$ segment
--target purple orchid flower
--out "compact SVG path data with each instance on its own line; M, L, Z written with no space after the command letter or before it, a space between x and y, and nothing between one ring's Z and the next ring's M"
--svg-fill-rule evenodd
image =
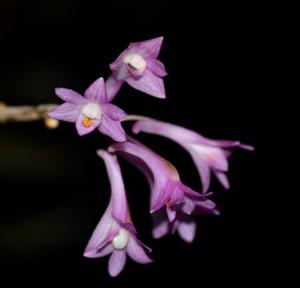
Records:
M106 166L111 186L111 196L109 204L86 247L84 254L85 257L94 258L102 257L111 254L109 261L108 268L110 276L115 277L122 271L126 263L127 255L135 261L141 264L146 264L153 261L148 257L143 248L150 249L143 244L137 239L136 230L132 223L127 201L122 177L119 165L116 156L112 155L104 150L98 150L97 153L104 161Z
M127 154L134 157L143 162L151 173L145 173L146 169L139 164L136 166L139 168L146 174L151 186L151 204L150 213L157 211L165 206L169 222L173 222L175 220L177 211L181 211L186 214L192 214L196 210L207 211L205 212L218 214L215 203L207 198L211 194L200 194L190 188L182 183L177 170L172 164L141 144L133 143L128 141L120 143L115 143L109 147L109 152L119 152Z
M132 131L137 134L141 131L147 133L156 134L170 139L182 146L191 156L199 173L202 183L202 187L203 193L207 192L209 188L211 177L211 170L226 190L229 189L230 185L227 177L225 173L228 171L228 162L227 158L231 155L233 149L237 147L248 150L254 150L253 146L242 144L238 141L218 140L211 140L191 130L172 124L148 118L148 119L137 121L133 126Z
M64 88L56 88L55 91L56 95L66 102L48 112L49 117L59 120L70 122L75 122L78 134L81 136L89 133L97 128L100 132L116 141L126 141L126 135L120 123L127 115L125 112L116 106L108 102L105 86L103 78L99 78L84 92L84 97L78 93L72 90Z
M134 88L155 97L162 98L166 98L164 84L162 77L167 75L165 68L162 62L157 59L162 45L163 37L159 37L153 39L141 42L131 43L128 48L123 51L114 62L110 64L110 69L112 70L112 74L106 82L107 91L109 100L113 99L121 87L124 81Z

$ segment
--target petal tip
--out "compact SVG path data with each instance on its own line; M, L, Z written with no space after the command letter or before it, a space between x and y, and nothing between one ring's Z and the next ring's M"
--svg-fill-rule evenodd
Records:
M107 151L103 149L98 149L96 152L97 155L102 158L106 155Z
M122 142L120 143L128 141L127 140L126 133L125 135L119 136L120 137L116 137L113 139L117 142Z
M110 146L109 146L107 150L108 150L108 152L112 153L116 152L116 149L114 147Z
M212 211L214 215L219 216L221 215L221 213L219 209L217 208L216 208Z
M59 87L58 87L54 89L55 94L58 96L59 96L59 94L65 90L65 88Z
M78 135L81 136L83 136L89 133L90 133L90 132L83 129L80 129L76 127Z
M132 129L132 133L136 134L140 134L139 133L141 130L139 122L135 122L137 123L133 124Z
M95 258L95 252L93 248L89 246L88 245L84 251L83 256L87 258Z
M242 144L242 143L238 146L241 148L245 150L251 151L255 151L255 147L251 145L246 144Z

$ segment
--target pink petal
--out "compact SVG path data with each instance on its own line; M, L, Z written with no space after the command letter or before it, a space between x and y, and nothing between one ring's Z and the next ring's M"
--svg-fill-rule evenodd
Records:
M163 40L163 37L159 37L148 40L147 40L140 42L131 43L128 48L128 50L134 52L138 53L138 52L146 58L150 57L153 58L157 58L159 54Z
M210 183L211 177L211 172L210 168L206 162L205 162L200 158L196 155L193 154L191 155L195 164L201 179L202 185L202 193L206 193L208 191Z
M103 103L102 108L103 110L106 115L113 120L118 121L122 120L127 117L127 114L121 109L115 105L108 103L104 104Z
M118 232L114 229L113 233L110 233L113 231L111 231L113 227L114 221L111 215L111 206L108 206L100 221L97 225L86 247L84 254L84 256L94 258L97 254L99 249L106 245L107 244L106 242Z
M226 155L222 149L217 147L208 146L200 144L196 143L198 144L190 144L189 147L190 151L194 156L194 158L201 159L201 161L205 162L213 169L215 169L221 171L227 171L228 169L228 163Z
M160 61L156 59L149 59L147 62L147 67L156 75L162 77L166 76L167 74L166 70L163 63Z
M183 222L185 221L180 221L177 227L178 232L181 238L185 241L189 243L193 242L194 238L195 238L196 230L196 225L195 221Z
M109 151L114 152L123 152L139 159L148 167L151 172L153 180L153 184L151 196L151 213L157 210L167 203L170 193L172 189L172 182L169 174L162 160L159 156L149 149L144 147L143 145L132 143L127 141L122 143L115 143L109 147ZM136 167L140 168L139 166Z
M143 264L151 263L152 261L153 260L149 258L142 247L137 241L134 237L130 237L130 238L127 244L126 250L128 254L131 259L138 263Z
M131 219L128 219L129 215L128 203L127 202L125 189L121 172L117 157L104 150L98 150L97 153L104 161L108 175L110 183L111 189L111 215L116 219L122 223L127 223Z
M107 93L107 98L108 102L111 102L115 97L118 92L122 86L124 82L123 80L118 80L112 73L111 76L107 79L105 84Z
M195 204L194 201L191 200L187 198L185 198L185 202L183 206L182 207L182 211L185 213L189 215L193 213L191 212L193 212L195 208Z
M114 277L118 275L123 269L125 265L126 261L126 254L124 250L114 250L110 257L108 265L108 270L111 277Z
M62 88L56 88L55 91L56 95L66 102L73 104L82 104L86 102L86 100L83 96L76 92L70 89Z
M206 138L200 134L196 132L180 126L166 122L161 121L153 119L146 119L148 120L137 121L132 128L134 133L139 133L140 131L148 133L153 134L159 135L170 139L189 150L188 145L192 143L197 144L202 144L202 146L213 146L223 148L231 148L240 146L240 141L220 140L213 140Z
M76 122L77 118L79 117L80 113L81 106L77 104L76 104L65 103L58 106L49 112L48 111L48 116L54 119L70 122Z
M138 121L133 125L132 129L133 133L138 134L140 131L148 133L162 136L168 138L172 140L180 145L191 142L196 142L199 138L197 133L193 131L186 129L186 128L169 123L153 119L147 119L145 120Z
M230 184L227 177L225 173L216 171L214 171L214 173L219 181L223 186L224 188L228 190L230 188Z
M107 97L106 90L105 86L104 79L101 77L91 84L85 92L84 94L85 98L91 101L93 101L97 103L106 103L107 101Z
M84 257L91 258L98 258L106 256L112 253L113 249L112 245L110 244L111 243L107 244L102 248L98 250L96 249L86 250L84 253Z
M163 178L159 180L159 173L156 172L154 175L156 175L154 179L154 184L152 190L151 189L150 213L152 213L158 210L165 205L166 205L170 197L171 189L169 184L164 183ZM172 214L169 210L170 216L172 219ZM157 171L159 171L159 167L158 166Z
M166 207L166 211L167 213L168 219L170 223L174 221L176 217L176 210L168 207Z
M94 119L92 125L88 127L85 127L82 122L85 116L82 114L80 114L76 121L76 128L79 135L82 136L87 134L91 132L100 125L101 120L99 119Z
M119 121L115 121L110 118L104 114L102 117L102 119L101 123L98 128L101 133L110 137L114 140L118 142L121 142L126 141L126 134Z
M255 147L251 145L246 144L242 144L242 142L239 147L246 150L253 151L255 150Z
M130 77L125 80L126 82L134 88L145 93L158 98L166 98L164 84L163 80L148 69L147 68L144 72L143 76L136 78Z
M169 231L169 223L166 216L165 209L161 209L152 214L152 219L153 225L152 234L155 239L158 239L162 237L168 233Z

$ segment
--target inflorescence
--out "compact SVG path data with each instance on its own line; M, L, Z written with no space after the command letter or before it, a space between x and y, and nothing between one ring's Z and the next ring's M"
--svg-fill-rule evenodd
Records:
M163 62L157 59L161 48L163 37L158 37L147 41L132 43L117 58L110 66L112 73L106 81L102 78L98 79L88 87L83 96L72 90L64 88L55 88L55 94L65 102L51 110L48 114L50 118L75 123L76 128L79 135L85 135L96 129L114 141L106 150L101 149L97 151L98 156L104 160L111 186L111 196L108 206L88 243L84 253L84 257L95 258L103 257L110 254L108 268L109 274L113 277L118 275L125 266L127 255L136 262L146 264L152 261L147 255L152 251L137 238L137 232L132 221L122 176L117 156L123 156L144 173L149 181L151 189L150 206L150 211L153 221L153 237L157 239L169 233L177 232L182 239L189 243L193 241L195 236L196 226L194 215L201 214L220 214L215 204L209 197L213 194L209 191L211 175L215 175L225 189L229 189L229 183L226 173L228 169L228 159L235 148L253 150L253 146L242 144L238 141L218 140L207 139L198 133L174 124L164 122L144 116L134 115L129 115L117 106L111 103L125 82L132 87L149 95L159 98L166 98L163 77L167 75ZM185 149L190 155L198 171L202 184L202 191L198 192L182 183L178 170L167 160L125 132L121 123L129 120L135 122L132 128L134 134L141 132L159 135L171 139Z

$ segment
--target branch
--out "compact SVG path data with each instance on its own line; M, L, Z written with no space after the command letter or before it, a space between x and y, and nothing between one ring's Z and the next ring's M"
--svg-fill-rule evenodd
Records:
M44 120L47 127L50 128L56 128L60 122L56 120L49 118L47 113L58 105L54 104L44 104L36 106L6 106L4 103L0 102L0 124L10 122L27 122L31 121Z

